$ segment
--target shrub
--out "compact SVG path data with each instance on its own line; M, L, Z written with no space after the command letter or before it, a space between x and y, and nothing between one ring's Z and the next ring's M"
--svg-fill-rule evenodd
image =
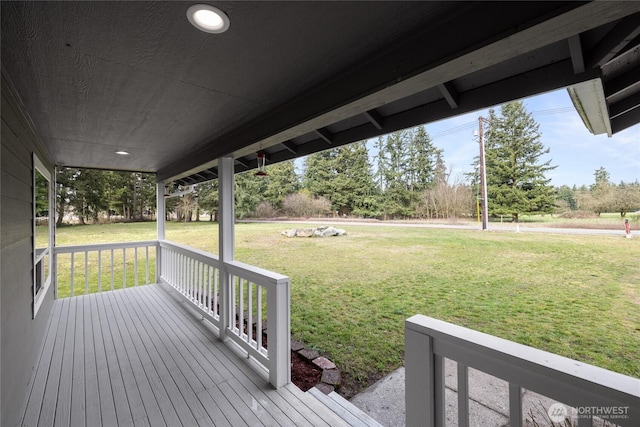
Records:
M286 196L283 202L283 210L286 215L292 217L324 216L331 213L331 205L329 201L323 197L313 198L307 194L303 193L294 193Z
M270 202L266 201L262 201L258 206L255 213L256 217L261 218L271 218L275 217L277 213L273 206Z

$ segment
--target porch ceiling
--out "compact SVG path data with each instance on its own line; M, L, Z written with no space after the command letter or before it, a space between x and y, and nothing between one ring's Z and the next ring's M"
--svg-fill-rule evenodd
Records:
M227 13L232 24L226 33L217 35L197 31L187 20L186 11L194 2L1 2L2 70L9 77L56 165L155 172L160 180L176 180L184 184L216 178L218 157L232 154L239 172L256 166L256 152L263 149L272 163L397 130L601 77L607 118L613 134L640 121L640 2L342 2L209 2ZM119 150L129 151L128 157L114 154Z

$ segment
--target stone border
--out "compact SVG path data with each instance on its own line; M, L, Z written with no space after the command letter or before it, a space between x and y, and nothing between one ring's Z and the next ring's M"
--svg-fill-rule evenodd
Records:
M314 350L305 348L304 344L300 342L292 340L291 343L291 351L296 353L305 360L312 363L318 368L322 370L321 381L314 386L325 394L329 394L335 390L340 385L341 377L340 372L334 363L324 357L320 356L318 352Z

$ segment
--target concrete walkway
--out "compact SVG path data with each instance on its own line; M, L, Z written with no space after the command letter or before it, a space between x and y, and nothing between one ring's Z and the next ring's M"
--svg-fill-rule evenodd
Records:
M508 388L507 382L479 371L469 368L469 405L470 411L469 426L496 427L505 427L509 425ZM405 373L405 368L401 367L351 399L351 403L386 427L400 427L405 426L405 397L404 393ZM550 426L551 422L547 410L555 401L528 390L523 390L522 400L523 426ZM445 363L445 388L446 426L457 426L457 374L456 363L447 359ZM593 426L603 425L602 420L594 420Z

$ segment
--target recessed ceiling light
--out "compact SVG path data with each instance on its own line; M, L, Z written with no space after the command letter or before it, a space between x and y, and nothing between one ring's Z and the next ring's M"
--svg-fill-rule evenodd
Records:
M197 28L202 31L210 33L223 33L229 28L230 22L229 17L222 11L212 6L204 4L191 5L187 11L187 15L189 22Z
M119 155L129 155L130 153L126 151L116 151L115 153Z

